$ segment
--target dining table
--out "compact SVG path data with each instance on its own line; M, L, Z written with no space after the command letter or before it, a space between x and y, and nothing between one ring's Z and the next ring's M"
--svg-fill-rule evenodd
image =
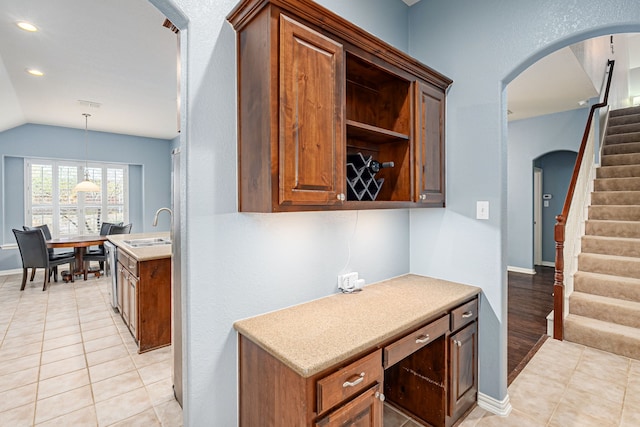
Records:
M101 245L107 240L107 236L99 235L78 235L76 236L68 236L50 239L46 241L48 248L68 248L73 247L75 256L75 270L73 273L75 276L82 275L86 278L84 267L84 255L86 252L87 247ZM98 271L94 273L98 276L100 274L98 269Z

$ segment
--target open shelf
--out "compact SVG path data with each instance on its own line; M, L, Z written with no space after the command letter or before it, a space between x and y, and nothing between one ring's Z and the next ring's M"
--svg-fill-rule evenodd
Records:
M400 133L374 126L352 120L347 120L346 122L348 138L352 138L369 141L369 142L378 144L404 141L408 141L410 137L408 134Z

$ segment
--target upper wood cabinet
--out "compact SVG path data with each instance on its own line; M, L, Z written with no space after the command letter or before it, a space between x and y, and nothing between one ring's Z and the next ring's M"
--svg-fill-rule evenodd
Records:
M264 212L433 206L444 206L444 130L445 92L451 80L310 0L244 0L226 17L238 33L238 143L239 211ZM369 158L381 162L393 162L393 167L380 169L373 178L362 171ZM365 160L357 166L353 158Z

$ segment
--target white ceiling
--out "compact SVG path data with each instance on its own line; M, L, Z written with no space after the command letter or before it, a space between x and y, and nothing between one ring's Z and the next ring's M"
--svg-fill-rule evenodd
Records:
M133 135L169 139L177 137L177 35L162 25L166 18L146 0L113 1L109 0L3 0L0 12L0 124L0 132L27 123L52 125L84 129L84 112L91 113L88 129ZM29 21L41 30L32 34L20 29L14 23L23 20ZM43 77L34 77L24 71L32 66L46 73ZM101 104L99 108L79 104L79 100Z
M167 139L177 136L177 36L162 25L165 17L146 0L109 1L101 0L3 0L0 12L0 123L0 132L27 123L44 124L84 129L83 112L90 112L89 129L110 132ZM508 87L509 120L580 108L578 101L594 97L597 93L570 49L565 48L542 59L519 75ZM39 32L29 33L19 29L14 22L26 20L38 26ZM24 70L29 67L41 69L46 76L38 78L28 75ZM79 99L101 104L99 108L79 104ZM420 0L402 0L410 6Z

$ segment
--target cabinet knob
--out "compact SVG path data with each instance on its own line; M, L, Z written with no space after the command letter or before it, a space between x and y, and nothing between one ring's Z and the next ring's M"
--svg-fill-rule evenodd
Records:
M344 201L345 199L345 195L344 193L341 193L337 194L337 199L340 201Z
M384 394L380 393L381 392L376 392L375 394L375 398L377 398L381 401L383 402L385 401L385 397Z
M419 199L423 201L426 200L427 197L426 194L420 194Z
M453 341L456 346L461 347L461 343L462 345L461 341L457 340L455 340Z

